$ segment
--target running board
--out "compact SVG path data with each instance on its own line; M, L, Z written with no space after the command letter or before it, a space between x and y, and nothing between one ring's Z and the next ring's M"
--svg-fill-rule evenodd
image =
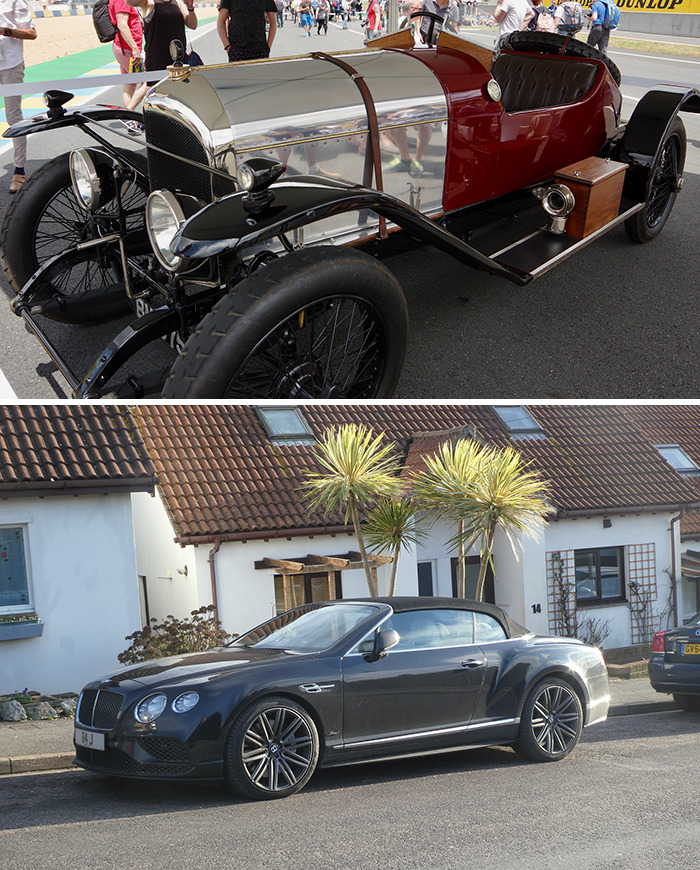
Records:
M644 208L644 203L638 203L621 213L614 219L596 231L582 239L575 238L564 234L554 234L545 230L539 230L491 255L491 259L508 269L536 278L547 272Z

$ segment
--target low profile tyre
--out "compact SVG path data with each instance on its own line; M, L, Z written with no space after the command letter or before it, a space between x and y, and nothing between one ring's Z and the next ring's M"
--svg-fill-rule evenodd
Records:
M575 690L563 680L551 678L536 685L528 696L523 708L518 736L514 746L517 753L525 759L535 761L556 761L564 758L571 753L579 741L583 726L583 712L581 702Z
M36 173L31 175L10 202L0 233L3 240L2 262L4 270L11 285L18 293L43 262L78 243L112 232L118 226L108 207L91 216L78 203L73 193L69 165L69 154L63 154L44 164ZM69 323L97 323L130 311L124 292L117 247L80 253L46 277L40 296L39 310L48 318ZM143 212L148 191L142 183L130 179L124 186L123 199L127 214L127 227L132 230L143 223ZM69 300L65 306L55 303L62 298Z
M265 266L232 288L201 321L174 365L164 391L164 398L181 399L354 399L391 397L402 369L408 334L408 316L403 292L391 272L374 258L348 248L322 247L305 249L282 257Z
M670 215L682 184L682 177L686 153L686 133L684 124L680 118L675 118L668 130L650 172L644 208L625 222L625 228L630 238L637 243L645 243L654 239L662 230Z
M596 48L578 39L566 37L559 34L534 31L520 31L510 34L504 47L520 52L535 52L549 54L562 54L569 56L600 60L605 63L612 77L619 87L621 80L621 72L615 63ZM567 48L563 47L568 38Z
M224 773L227 786L243 796L260 800L283 798L302 790L314 772L319 758L319 737L314 721L304 708L292 700L281 697L269 697L255 702L243 711L232 727L225 746Z
M696 695L680 694L673 694L673 699L676 705L683 710L689 712L700 712L700 696Z

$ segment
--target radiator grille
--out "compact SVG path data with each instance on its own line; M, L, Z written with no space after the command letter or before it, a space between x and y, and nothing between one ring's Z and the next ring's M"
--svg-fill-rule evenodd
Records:
M211 175L205 170L200 170L173 157L148 149L148 167L151 190L161 189L178 190L196 197L206 204L213 201ZM178 120L160 113L146 110L144 116L146 141L170 152L208 166L207 154L198 137Z
M77 716L78 722L88 727L104 730L112 730L116 724L123 700L123 695L111 691L88 689L81 694L79 701Z

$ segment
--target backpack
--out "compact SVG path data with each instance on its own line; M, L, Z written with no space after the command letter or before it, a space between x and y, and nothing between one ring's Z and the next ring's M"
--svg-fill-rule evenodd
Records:
M109 0L95 0L92 13L94 27L100 42L105 43L111 42L115 39L118 29L111 20L109 9Z
M559 28L571 34L579 32L583 26L583 10L581 5L575 0L567 0L562 5L563 14L558 24Z
M607 2L603 0L606 10L606 15L602 25L605 30L613 30L618 26L620 18L620 10L615 3L610 0Z
M538 14L535 29L540 32L556 33L556 24L553 15L547 11L543 11Z

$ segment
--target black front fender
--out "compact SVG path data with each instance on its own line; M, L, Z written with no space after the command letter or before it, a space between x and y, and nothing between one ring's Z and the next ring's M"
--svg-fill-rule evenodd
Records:
M91 121L103 121L129 119L141 121L143 117L140 112L130 111L123 107L95 105L66 110L64 114L50 118L47 112L31 118L27 118L7 128L2 134L4 138L12 138L29 135L34 133L74 126L84 126Z
M255 244L275 238L297 228L346 212L368 210L391 221L412 235L449 253L469 265L503 276L518 284L528 283L530 276L497 263L402 201L388 194L372 189L310 176L305 176L272 184L269 189L274 193L274 199L260 214L252 214L243 207L244 193L233 194L207 206L184 223L170 245L174 254L192 259L206 258L240 251Z

